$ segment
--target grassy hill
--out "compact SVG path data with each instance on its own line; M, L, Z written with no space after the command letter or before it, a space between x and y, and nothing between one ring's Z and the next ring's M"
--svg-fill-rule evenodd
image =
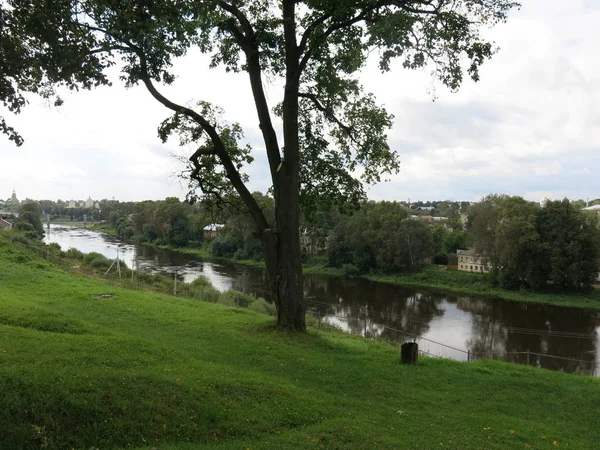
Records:
M185 450L198 448L265 449L322 448L459 449L600 449L600 380L497 362L483 361L464 363L422 357L418 366L400 366L397 348L336 332L282 333L274 328L274 319L249 310L119 288L64 271L31 254L0 234L0 449L77 449L152 448Z

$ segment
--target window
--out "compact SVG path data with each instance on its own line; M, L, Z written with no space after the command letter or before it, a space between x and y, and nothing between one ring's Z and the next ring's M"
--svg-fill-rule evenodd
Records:
M473 270L473 266L470 266L470 270Z

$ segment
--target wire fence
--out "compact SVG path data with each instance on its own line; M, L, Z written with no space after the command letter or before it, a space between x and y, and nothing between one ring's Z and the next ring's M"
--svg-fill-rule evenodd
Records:
M597 370L596 359L588 360L528 351L475 351L468 349L463 349L396 328L380 324L370 325L367 317L358 318L357 316L351 317L332 314L322 314L314 309L309 309L308 314L313 317L316 322L316 327L320 329L330 327L339 328L345 331L350 331L350 322L363 322L361 335L366 338L385 341L393 345L398 345L408 341L419 343L419 353L434 357L450 359L467 362L484 359L502 360L514 363L586 375L596 376ZM393 340L382 336L384 330L397 334L401 338ZM346 323L346 326L340 326L339 322Z

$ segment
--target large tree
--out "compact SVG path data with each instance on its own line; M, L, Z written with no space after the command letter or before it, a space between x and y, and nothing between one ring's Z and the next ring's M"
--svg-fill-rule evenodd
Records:
M399 170L398 154L387 145L386 132L394 119L360 86L359 75L369 56L378 57L381 71L390 70L392 60L399 57L406 69L431 68L433 75L452 90L457 90L466 75L478 81L480 65L494 53L494 47L480 35L481 27L503 22L516 3L510 0L182 0L8 0L3 3L4 37L14 54L14 63L8 65L9 98L19 98L19 90L35 90L46 82L86 88L107 83L106 69L119 63L125 85L143 84L154 98L173 113L158 129L163 140L175 132L184 144L194 143L197 149L190 157L191 188L224 201L235 193L253 218L256 236L261 240L280 327L299 329L305 328L299 229L300 205L308 211L315 205L327 207L349 201L356 203L365 197L362 183L374 183ZM183 55L193 46L212 55L212 66L223 65L227 71L247 72L267 156L275 201L275 221L270 223L247 187L243 167L251 161L248 147L238 144L243 136L239 125L225 122L220 108L202 101L195 105L176 102L161 93L160 84L171 84L175 78L171 70L173 59ZM283 93L281 103L269 106L264 89L265 80L282 79ZM31 81L18 75L20 66L30 69L36 64ZM282 120L282 134L278 134L274 114ZM211 88L198 81L198 95Z

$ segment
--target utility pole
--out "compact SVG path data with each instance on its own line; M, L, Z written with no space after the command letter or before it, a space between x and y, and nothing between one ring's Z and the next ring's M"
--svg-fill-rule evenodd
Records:
M119 250L117 247L117 261L116 259L117 265L117 269L118 273L120 279L121 277L121 272L119 258Z

